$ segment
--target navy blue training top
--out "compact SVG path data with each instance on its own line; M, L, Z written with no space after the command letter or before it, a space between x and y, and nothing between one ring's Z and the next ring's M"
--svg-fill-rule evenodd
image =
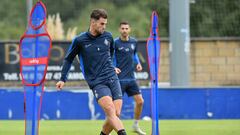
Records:
M139 64L140 63L139 59L137 55L137 41L135 38L129 37L129 40L127 41L122 41L119 37L115 39L115 48L114 61L114 65L122 71L118 74L118 78L121 80L119 81L135 80L134 72L135 68L135 63Z
M92 88L98 84L102 83L110 78L114 78L118 79L114 69L114 67L112 63L112 58L114 50L114 46L113 48L114 42L111 33L105 31L103 34L96 36L96 37L90 34L90 32L86 32L82 33L74 39L64 59L62 71L60 80L65 82L67 79L67 74L76 55L78 55L80 62L81 69L88 84L90 88Z

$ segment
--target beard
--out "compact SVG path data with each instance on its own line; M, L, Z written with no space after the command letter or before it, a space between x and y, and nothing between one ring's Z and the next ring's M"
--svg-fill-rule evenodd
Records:
M128 33L124 32L123 34L122 32L122 37L126 37L124 38L128 37Z
M103 34L105 30L103 29L97 29L96 32L98 34Z

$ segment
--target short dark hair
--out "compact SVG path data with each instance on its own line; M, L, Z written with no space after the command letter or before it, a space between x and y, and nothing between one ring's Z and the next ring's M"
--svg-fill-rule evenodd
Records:
M107 19L107 11L104 9L94 9L91 14L90 17L92 19L99 20L101 18Z
M121 21L119 25L119 26L124 25L130 25L128 21Z

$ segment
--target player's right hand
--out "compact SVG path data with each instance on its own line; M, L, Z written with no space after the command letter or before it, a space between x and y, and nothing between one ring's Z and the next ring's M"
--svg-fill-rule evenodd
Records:
M66 82L60 81L59 80L56 84L56 86L57 90L61 90L63 87L65 83Z
M118 74L122 71L118 68L115 68L115 72Z

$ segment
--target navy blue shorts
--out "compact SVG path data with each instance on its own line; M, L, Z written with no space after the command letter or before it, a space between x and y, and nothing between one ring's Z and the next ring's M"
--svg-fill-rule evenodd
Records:
M109 77L108 81L106 81L103 83L97 85L92 88L93 93L96 99L99 100L101 97L108 96L112 97L113 100L122 99L122 94L120 84L118 79L110 78Z
M120 81L120 82L122 93L123 94L126 92L129 97L135 95L141 94L141 90L140 90L136 81L137 80L130 80L128 81Z

